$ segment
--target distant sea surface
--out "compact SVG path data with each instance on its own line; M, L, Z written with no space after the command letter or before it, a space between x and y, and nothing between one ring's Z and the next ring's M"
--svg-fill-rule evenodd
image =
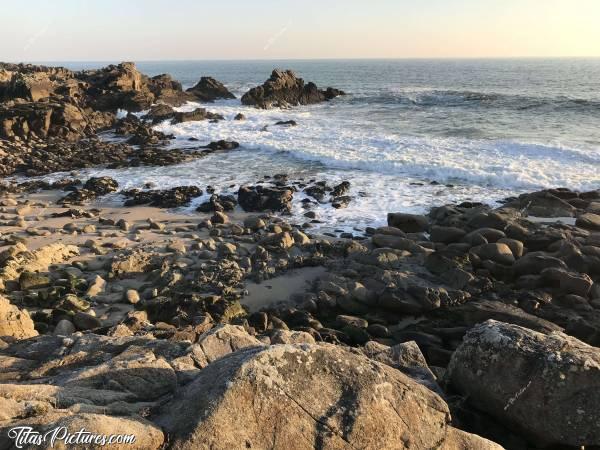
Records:
M253 183L265 176L284 172L295 178L326 180L331 183L349 179L355 199L344 211L322 206L319 216L334 228L382 224L388 211L425 212L430 206L465 200L493 202L507 196L547 187L567 187L575 189L600 189L600 59L490 59L486 60L341 60L137 62L138 69L150 76L168 72L188 88L206 74L223 81L238 98L201 106L223 114L227 120L218 123L190 122L176 125L160 124L157 128L178 137L172 147L190 147L199 143L187 140L192 136L204 143L220 139L237 140L242 146L240 150L216 155L177 167L93 170L89 173L114 176L124 187L140 187L149 182L162 188L186 184L213 185L223 192L235 192L241 183ZM291 69L307 81L313 81L320 87L334 86L350 94L327 103L284 110L264 111L242 106L239 97L250 88L266 81L273 68ZM100 67L108 63L71 63L59 63L74 70ZM272 126L275 121L295 119L299 126L289 128ZM248 117L246 121L232 121L239 111ZM190 110L200 105L189 104L179 109ZM302 212L299 207L294 212L300 217Z

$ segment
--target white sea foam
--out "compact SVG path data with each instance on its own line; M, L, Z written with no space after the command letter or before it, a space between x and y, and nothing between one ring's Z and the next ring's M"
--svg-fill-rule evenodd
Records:
M242 106L238 100L228 100L210 104L190 103L176 109L187 112L201 106L224 115L225 120L214 123L206 121L171 124L167 121L156 126L157 130L177 136L170 147L188 148L222 139L239 141L242 147L238 150L217 154L175 167L145 167L113 170L92 168L81 175L107 175L116 178L122 188L143 187L147 182L161 188L192 184L204 187L211 184L221 193L235 193L240 185L255 183L265 175L288 173L291 178L326 180L332 184L346 179L352 183L351 193L355 198L347 209L336 210L329 205L319 207L319 217L333 228L349 229L384 223L387 211L423 212L433 205L466 200L491 202L516 193L537 188L564 186L576 189L594 189L600 187L600 146L589 149L568 148L558 144L517 142L505 140L472 140L461 138L430 138L404 135L400 123L391 134L388 127L381 127L373 117L363 115L362 109L351 109L343 101L289 110L261 110ZM292 119L299 124L294 127L273 125L276 121ZM303 221L301 205L297 201L294 212L295 220ZM248 120L236 122L233 118L240 111ZM206 199L205 195L192 203L190 210Z

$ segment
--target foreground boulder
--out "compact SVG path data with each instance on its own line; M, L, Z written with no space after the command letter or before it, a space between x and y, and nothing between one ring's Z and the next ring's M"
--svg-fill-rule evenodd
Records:
M441 398L396 370L334 345L277 345L266 348L248 348L217 360L201 371L197 378L182 390L162 410L156 421L170 436L171 449L210 448L214 450L235 448L310 449L316 448L337 449L359 448L364 449L433 448L487 448L476 444L489 442L471 435L458 433L449 425L450 415L446 404ZM490 443L490 448L500 448Z
M191 88L187 89L187 93L191 94L199 100L206 102L213 102L218 99L235 99L235 96L219 81L211 77L202 77L198 83Z
M468 332L462 344L454 354L448 369L452 385L460 392L467 396L473 405L502 421L509 426L520 431L536 446L596 446L600 444L600 350L562 333L554 332L546 335L518 326L490 320L477 326Z
M285 107L318 103L330 100L337 96L346 94L343 91L332 88L321 90L312 82L305 84L304 80L298 77L290 70L283 71L279 70L274 70L268 80L262 85L251 89L241 97L242 104L249 105L253 105L263 109L268 109L274 107Z

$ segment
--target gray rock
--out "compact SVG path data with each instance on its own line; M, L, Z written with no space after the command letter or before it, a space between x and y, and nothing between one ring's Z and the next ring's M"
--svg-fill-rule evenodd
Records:
M331 345L305 345L279 345L263 348L244 349L209 365L163 409L157 422L169 434L171 447L178 450L204 448L219 449L246 448L302 450L315 448L338 449L396 449L409 445L415 448L444 448L444 442L452 436L448 406L436 395L397 370Z
M427 217L419 215L400 213L388 213L387 220L389 226L397 228L407 233L428 231L429 223Z
M448 376L455 389L467 396L473 405L520 431L537 446L570 446L575 447L600 445L600 350L562 333L554 332L546 335L518 326L490 320L470 330L452 357L448 370Z

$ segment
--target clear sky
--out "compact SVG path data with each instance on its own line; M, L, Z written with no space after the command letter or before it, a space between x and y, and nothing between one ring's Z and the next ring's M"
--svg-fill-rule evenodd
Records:
M477 57L600 56L600 0L223 0L96 0L21 0L2 2L0 21L0 61L67 61L76 60L99 61L126 60L334 58Z

